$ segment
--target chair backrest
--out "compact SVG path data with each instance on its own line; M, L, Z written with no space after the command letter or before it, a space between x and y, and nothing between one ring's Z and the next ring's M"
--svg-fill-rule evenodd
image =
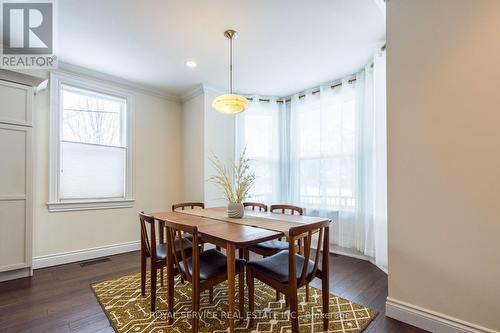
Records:
M139 214L141 233L141 248L145 251L146 255L152 258L156 258L156 242L155 220L153 216L148 215L141 211ZM151 226L150 227L150 232L148 238L147 225ZM151 247L151 244L154 244L155 246Z
M167 240L167 263L170 259L179 269L183 265L184 270L183 277L188 281L192 283L197 283L199 280L199 258L198 243L199 245L197 227L177 223L169 221L165 221ZM192 265L192 272L190 272L187 262L188 255L187 250L184 246L185 234L189 234L192 235L192 247L191 251Z
M300 207L291 205L271 205L270 210L270 212L274 213L274 212L278 211L282 213L283 214L287 214L287 211L289 211L291 215L294 215L296 213L299 215L303 215L303 213L304 209Z
M188 207L192 209L194 209L194 207L199 207L203 209L205 208L205 207L204 203L200 202L188 202L184 203L180 203L174 204L172 206L172 211L174 211L180 208L181 210L185 210L186 207Z
M297 226L289 229L289 271L290 283L297 283L292 277L296 276L296 259L295 254L296 248L295 243L296 237L304 237L304 257L305 259L301 271L301 273L298 284L301 285L311 281L306 281L307 277L307 268L310 258L311 252L311 248L313 241L313 235L318 235L317 240L313 271L311 275L314 278L318 269L320 254L323 251L329 251L329 220L325 220L325 221Z
M268 210L268 206L264 204L260 203L252 202L244 202L243 204L245 208L248 207L249 207L253 210L255 210L255 208L258 208L259 211L262 211L267 212Z

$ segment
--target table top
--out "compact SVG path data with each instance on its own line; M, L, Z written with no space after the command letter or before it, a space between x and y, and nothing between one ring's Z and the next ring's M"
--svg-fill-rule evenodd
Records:
M227 243L231 243L237 248L245 247L269 240L278 238L284 234L282 232L265 229L234 223L229 223L225 221L177 212L160 212L151 214L156 219L160 221L169 221L197 227L199 233L203 239L217 245L223 246Z
M181 213L201 217L243 225L276 231L280 232L287 236L290 228L302 225L304 224L328 221L328 218L274 213L252 210L245 210L245 215L241 218L231 218L227 217L226 208L221 208L191 209L187 209L177 211Z

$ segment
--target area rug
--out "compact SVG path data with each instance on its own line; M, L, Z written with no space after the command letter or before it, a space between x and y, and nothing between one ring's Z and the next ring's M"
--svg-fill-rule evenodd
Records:
M140 273L111 280L95 283L91 286L95 294L113 327L117 333L154 333L191 332L191 285L180 281L178 276L175 281L175 313L173 325L167 325L167 288L158 286L157 297L157 310L154 314L150 312L150 296L141 296L140 285ZM255 289L255 301L256 319L254 325L251 329L245 317L238 314L242 319L236 321L236 332L245 333L270 332L283 333L291 332L291 327L289 319L289 312L284 299L276 302L275 295L275 290L256 280ZM378 312L334 295L330 294L329 332L342 332L351 333L362 332L375 317ZM200 332L227 332L227 286L225 282L215 287L213 304L208 303L208 292L204 292L201 299ZM299 314L300 332L322 332L322 298L320 290L310 287L310 297L309 302L305 302L305 288L299 289ZM245 292L245 311L248 311L247 292ZM237 292L235 298L236 308L238 305Z

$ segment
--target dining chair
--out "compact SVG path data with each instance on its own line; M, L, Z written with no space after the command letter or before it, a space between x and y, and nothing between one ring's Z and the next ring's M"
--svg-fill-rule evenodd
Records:
M187 202L185 203L181 203L173 204L172 207L172 211L175 211L180 208L181 210L185 210L188 207L192 209L196 208L194 207L200 207L198 208L204 209L205 207L204 203L200 202Z
M164 275L163 268L166 267L167 247L164 241L164 234L162 228L159 229L159 238L156 237L156 227L154 217L144 214L144 212L140 212L139 216L141 232L141 295L146 296L146 276L147 258L150 258L151 306L151 310L153 313L156 309L157 276L157 271L160 270L160 281L162 287L164 284ZM192 248L192 243L188 240L184 240L183 247L186 251L187 255L191 256ZM172 273L176 275L179 273L177 268ZM148 236L147 225L151 226ZM176 247L179 248L180 244L176 242Z
M179 267L179 270L184 279L192 284L192 332L197 333L199 328L200 293L204 291L213 288L214 286L227 280L227 257L219 251L212 249L203 252L193 251L191 258L186 253L186 249L182 246L186 233L192 235L192 244L193 248L197 248L199 240L197 227L166 221L165 223L166 229L168 250L167 253L167 277L169 286L168 291L173 290L174 280L174 276L169 272L175 267ZM244 310L244 267L245 261L241 259L235 259L235 265L236 269L235 274L239 276L239 313L243 316ZM168 295L168 310L169 324L173 324L174 312L174 294L169 292ZM181 244L178 251L175 249L174 244Z
M295 227L289 229L289 246L288 250L282 251L272 256L258 260L247 262L247 267L249 278L248 285L250 326L253 326L254 298L254 277L288 296L290 310L290 318L292 326L292 333L299 333L298 306L298 302L297 289L307 285L316 277L322 279L322 291L323 301L322 305L323 317L323 329L326 331L328 327L329 297L328 264L329 238L329 221L325 221L315 223L302 225ZM296 253L295 241L298 237L302 237L305 233L304 256ZM315 254L313 260L311 260L311 248L313 235L318 235ZM320 254L323 250L323 255L322 270L319 269L319 264Z
M273 255L281 251L288 249L288 242L284 242L280 240L271 240L269 241L263 242L255 245L249 248L250 251L261 255L265 257ZM303 208L297 206L287 205L271 205L270 210L271 212L280 211L280 213L285 214L289 211L292 216L295 212L299 215L303 215Z
M262 211L267 212L268 210L268 206L262 203L252 202L243 202L243 205L246 210L248 207L255 211L256 209L257 207L258 209L258 211Z
M204 203L200 202L184 202L186 203L181 203L173 204L172 207L172 211L180 210L184 210L187 208L195 209L193 208L197 207L201 209L204 209L205 207ZM192 235L188 234L187 234L185 238L192 242ZM200 241L201 251L205 250L204 249L204 242Z
M278 205L271 205L270 208L270 212L275 213L273 212L280 211L281 211L282 214L286 214L288 212L287 211L292 215L294 215L296 213L299 215L303 215L304 209L300 207L292 205L284 205L280 204Z
M249 251L259 254L265 257L271 256L281 251L287 250L289 246L288 242L282 241L280 237L280 239L271 240L257 244L248 248L245 252L244 258L248 261L249 259ZM299 215L303 215L303 208L297 206L289 205L270 205L270 212L277 212L284 214L289 214L293 215L296 213ZM302 241L300 238L297 240L299 248L299 252L302 252ZM276 290L276 300L279 300L280 296L279 290ZM307 287L307 297L309 296ZM249 278L247 274L247 280Z

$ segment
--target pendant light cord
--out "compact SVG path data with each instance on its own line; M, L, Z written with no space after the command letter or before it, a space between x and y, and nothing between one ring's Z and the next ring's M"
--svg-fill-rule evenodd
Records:
M230 41L230 92L232 95L233 91L232 83L233 79L233 75L232 72L233 68L232 61L233 57L232 52L232 47L233 39L231 36Z

